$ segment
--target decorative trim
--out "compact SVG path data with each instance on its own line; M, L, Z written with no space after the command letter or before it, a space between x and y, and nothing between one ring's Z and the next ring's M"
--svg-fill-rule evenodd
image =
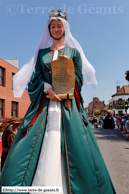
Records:
M69 180L69 184L70 194L71 194L71 187L70 178L69 165L68 153L67 146L66 134L65 127L64 117L63 110L63 106L61 101L61 108L63 120L63 125L65 136L65 142L66 148L67 160L68 170Z
M93 162L93 164L95 171L96 179L98 186L98 194L100 194L100 190L99 181L97 174L97 170L93 156L92 150L87 136L84 125L82 124L84 129L85 137L86 135L87 142L89 146L90 151ZM80 114L80 117L82 123L81 114L80 112ZM100 153L98 151L98 153L100 156L101 157ZM88 133L91 138L89 131ZM94 143L95 147L96 147L96 146Z
M46 94L44 94L42 100L41 104L40 105L36 114L32 120L29 124L27 128L27 129L34 124L38 117L42 111L44 107L46 96Z
M27 168L24 175L23 180L21 184L22 187L23 185L23 184L27 171L28 167L30 163L31 158L35 147L40 133L41 131L42 126L46 115L47 110L46 110L41 124L37 137L32 151L30 158L28 163Z
M129 95L129 93L125 93L123 94L115 94L110 97L112 97L122 95Z
M56 50L60 50L61 51L68 46L64 46L63 48L59 49L54 49ZM51 51L55 51L53 50L49 47L50 52Z

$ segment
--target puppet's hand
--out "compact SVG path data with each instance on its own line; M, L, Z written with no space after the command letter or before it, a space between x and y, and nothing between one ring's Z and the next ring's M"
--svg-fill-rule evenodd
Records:
M63 55L59 55L58 58L61 60L69 59L68 56Z
M52 90L52 88L48 89L47 91L49 95L50 100L57 101L62 101L62 99L57 96L58 93Z

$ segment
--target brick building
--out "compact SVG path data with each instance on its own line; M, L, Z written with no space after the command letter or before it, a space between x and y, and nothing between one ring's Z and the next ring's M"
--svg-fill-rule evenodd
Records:
M129 86L127 85L122 86L121 89L119 85L118 87L117 85L116 92L113 96L112 94L112 98L113 99L109 100L109 105L112 110L113 114L113 116L116 116L126 114L124 107L125 101L128 101L128 106L129 104ZM127 111L128 115L129 113L129 108Z
M101 115L104 116L108 115L107 114L107 110L109 110L109 105L110 104L106 105L104 109L101 111Z
M100 101L98 97L94 97L92 102L89 103L88 108L89 109L88 112L89 116L91 116L95 115L95 111L98 110L101 112L105 107L106 106L104 102L105 101Z
M12 84L13 76L19 71L18 66L18 60L3 60L1 57L0 59L0 118L11 118L9 117L16 118L23 118L29 106L30 102L29 96L27 90L25 90L21 98L14 98L13 93L13 86Z
M89 115L89 108L87 107L86 106L85 111L87 115L88 117Z

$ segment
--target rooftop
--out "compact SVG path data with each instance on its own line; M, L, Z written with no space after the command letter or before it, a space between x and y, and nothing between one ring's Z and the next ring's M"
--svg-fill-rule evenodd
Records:
M109 108L109 103L103 110L103 111L107 111Z
M116 94L112 95L113 98L113 96L124 95L129 95L129 85L124 85L123 87L122 85L122 89L121 87Z
M18 68L18 59L4 59L4 60L17 68Z

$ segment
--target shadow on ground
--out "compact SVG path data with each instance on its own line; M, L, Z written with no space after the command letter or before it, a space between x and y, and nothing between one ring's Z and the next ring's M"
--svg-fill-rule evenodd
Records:
M96 139L97 141L97 139L106 140L115 141L120 142L124 142L122 141L126 142L129 142L129 139L127 139L115 129L106 129L94 128L93 126L93 131L95 135ZM129 149L129 148L125 148L128 149Z

